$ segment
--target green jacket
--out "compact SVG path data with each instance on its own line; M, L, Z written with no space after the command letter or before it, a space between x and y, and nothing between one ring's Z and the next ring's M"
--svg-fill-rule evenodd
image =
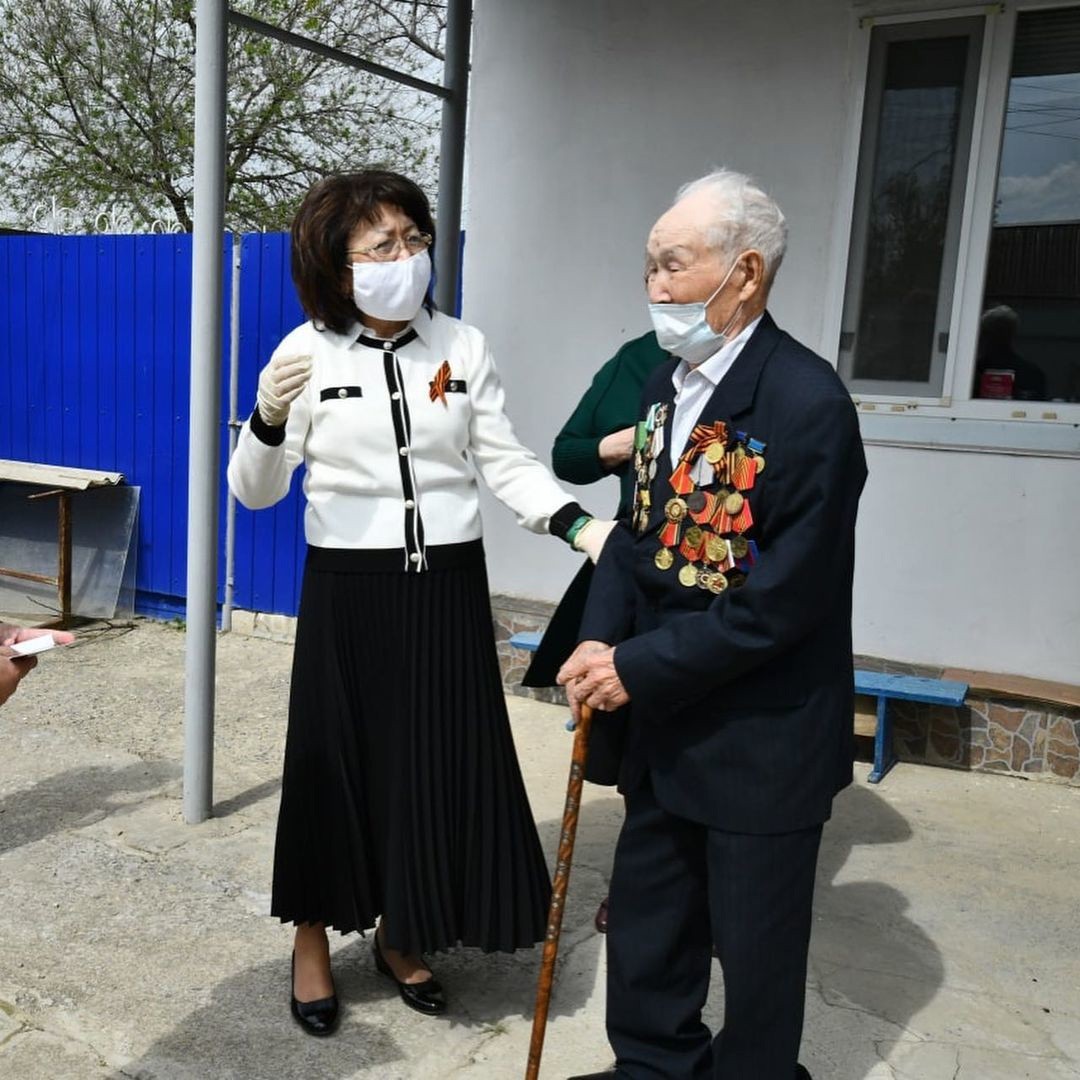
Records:
M639 418L640 396L648 375L669 356L657 343L655 333L650 332L626 343L596 374L590 386L555 439L552 451L553 469L557 477L575 484L583 485L596 482L613 470L621 480L619 514L627 512L632 498L633 478L627 461L610 471L599 461L598 444L605 436L634 424Z

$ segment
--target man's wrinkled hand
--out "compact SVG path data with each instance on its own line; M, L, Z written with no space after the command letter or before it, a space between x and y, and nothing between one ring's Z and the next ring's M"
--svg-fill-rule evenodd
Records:
M614 648L606 643L595 641L585 641L580 643L561 668L556 681L565 688L575 725L580 721L581 706L586 703L590 708L611 712L626 704L629 700L629 696L614 666Z

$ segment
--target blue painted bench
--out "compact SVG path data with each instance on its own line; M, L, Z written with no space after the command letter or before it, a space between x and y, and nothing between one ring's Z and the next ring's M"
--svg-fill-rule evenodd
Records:
M959 706L963 704L968 690L968 683L898 674L887 674L861 669L855 669L855 695L876 698L876 709L870 715L856 708L854 720L856 734L874 737L874 763L868 779L872 783L879 783L896 761L892 743L892 729L889 702L893 700L904 700L936 705ZM509 640L512 647L535 652L543 635L541 631L524 631L512 635Z
M874 764L868 779L872 783L878 783L896 761L892 743L891 717L888 703L892 700L903 700L931 704L954 706L962 706L968 690L968 683L898 674L888 674L860 669L855 670L855 694L876 698L876 712L871 719L872 729L866 725L866 716L856 709L855 724L856 734L873 735L875 741Z
M536 651L539 645L542 635L542 631L524 631L512 635L509 640L511 646L517 648L532 652Z

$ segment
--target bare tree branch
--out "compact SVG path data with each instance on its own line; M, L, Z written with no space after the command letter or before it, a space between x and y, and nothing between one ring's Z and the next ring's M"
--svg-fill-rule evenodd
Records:
M0 171L0 205L31 207L45 189L70 206L76 219L91 223L104 209L127 213L146 224L171 213L184 229L191 227L195 27L191 0L0 0L0 42L6 61L0 68L0 149L6 168ZM435 160L439 102L307 52L233 28L228 43L229 83L226 175L228 221L236 228L282 227L309 182L325 172L380 161L431 185ZM429 79L442 56L446 3L428 0L233 0L262 20Z

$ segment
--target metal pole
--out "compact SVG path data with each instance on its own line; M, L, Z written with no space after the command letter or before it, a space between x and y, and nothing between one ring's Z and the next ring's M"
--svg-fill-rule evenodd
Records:
M194 213L191 345L188 531L187 555L186 666L183 813L187 823L200 823L211 814L212 794L218 496L222 289L222 259L226 86L226 5L224 0L196 0L196 22L194 168Z
M437 213L438 242L436 252L436 305L446 313L455 313L458 293L460 236L464 166L472 5L471 0L449 0L445 44L444 84L450 92L443 105L441 131L439 183Z
M240 330L240 287L242 236L234 233L233 238L230 319L229 396L228 440L230 460L236 448L241 425L238 416L239 352ZM235 496L231 490L227 492L225 547L225 587L221 615L221 632L229 632L232 628L231 622L235 590L235 534L236 500Z

